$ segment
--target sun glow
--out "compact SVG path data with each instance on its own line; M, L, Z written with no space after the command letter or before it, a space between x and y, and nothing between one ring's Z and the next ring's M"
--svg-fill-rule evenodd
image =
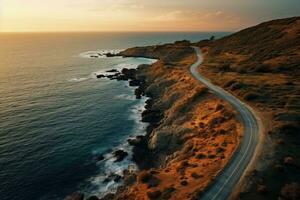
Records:
M257 15L263 18L274 18L271 12L280 10L280 17L286 16L284 10L288 8L282 6L279 0L274 0L272 6L268 5L268 11L254 14L254 10L257 12L264 7L266 3L256 0L242 4L236 0L230 0L225 3L221 3L216 0L207 1L203 0L187 0L189 1L170 0L162 1L154 0L150 2L145 0L79 0L75 1L71 0L2 0L1 4L0 25L0 32L7 32L40 31L233 31L255 23L258 21ZM292 13L290 9L288 14ZM287 1L295 2L294 0Z

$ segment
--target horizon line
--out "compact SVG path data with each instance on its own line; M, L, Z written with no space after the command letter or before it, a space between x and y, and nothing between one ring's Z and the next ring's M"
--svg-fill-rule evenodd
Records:
M237 31L230 31L226 30L222 31L218 30L206 31L169 31L152 31L146 30L144 31L0 31L0 34L5 34L10 33L14 34L23 33L232 33Z

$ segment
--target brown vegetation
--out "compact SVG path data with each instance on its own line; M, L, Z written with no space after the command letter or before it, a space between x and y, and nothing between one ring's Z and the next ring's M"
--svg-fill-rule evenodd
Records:
M291 18L271 21L246 29L234 34L216 41L205 44L198 43L197 45L201 46L204 53L204 62L199 69L200 73L211 79L215 84L219 85L247 102L260 113L266 128L267 137L260 156L260 162L257 163L257 172L254 176L250 176L245 182L246 187L240 191L239 199L276 199L280 197L282 199L294 199L280 194L281 188L293 181L296 184L300 182L300 173L299 169L300 155L299 147L300 135L300 66L300 17Z

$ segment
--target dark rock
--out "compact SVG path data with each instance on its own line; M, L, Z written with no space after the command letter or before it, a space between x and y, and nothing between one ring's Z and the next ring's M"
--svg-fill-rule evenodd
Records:
M114 54L109 52L109 53L104 54L107 56L105 57L113 57L117 55Z
M135 183L137 179L137 178L136 174L132 174L125 176L124 180L124 184L127 185L131 185Z
M142 96L144 91L139 87L140 88L136 88L135 91L135 95L137 99L141 99Z
M122 150L118 150L113 153L113 154L116 159L115 162L119 162L124 160L126 156L127 158L128 154L128 153Z
M74 192L74 193L66 197L64 200L84 200L84 194L79 192Z
M252 92L248 93L244 95L244 99L248 101L256 100L259 96L258 94L254 93L250 93Z
M107 75L106 77L110 79L111 80L117 79L117 76L115 75Z
M101 161L105 159L105 157L101 154L102 155L97 155L96 158L97 161Z
M129 81L129 86L139 86L141 83L141 81L134 79Z
M113 180L115 182L119 182L122 178L123 177L117 174L112 173L106 177L103 182L103 183L107 183Z
M127 77L129 79L135 79L136 71L136 69L131 69L123 68L121 72L121 73Z
M168 187L170 188L165 188L167 189L163 190L162 195L162 199L166 199L164 200L170 199L172 195L176 190L174 187Z
M108 70L105 72L112 73L117 73L119 71L115 69L110 69L112 70Z
M161 111L157 110L145 110L142 114L142 122L149 122L154 123L159 122L162 118L162 116Z
M199 153L196 157L196 158L201 159L205 159L207 156L205 154L201 153Z
M266 194L267 192L267 187L264 185L258 185L257 188L257 193L260 194Z
M145 136L146 137L141 138L140 142L137 145L133 146L133 155L132 160L138 165L139 169L149 169L154 164L153 159L154 156L148 147L148 140L149 138Z
M190 41L186 40L181 40L183 41L175 41L174 44L176 45L189 46L191 44Z
M150 200L157 199L161 196L161 192L158 190L154 191L151 191L147 192L147 196L148 196Z
M118 175L116 175L114 179L114 182L119 182L122 178L122 176Z
M146 137L143 136L136 136L136 138L131 139L133 138L131 138L127 140L128 143L133 146L137 146L141 144L143 139Z
M95 76L98 78L104 78L106 76L102 74L100 74Z
M129 80L128 76L124 75L120 75L115 78L119 81L128 81Z
M180 184L183 186L187 186L188 184L189 183L185 180L183 180L183 182L182 180Z
M86 199L87 200L98 200L100 199L96 196L92 196Z
M193 178L198 179L204 176L198 174L195 172L194 171L191 175Z
M99 200L110 200L114 199L115 195L111 193L110 193L106 195L102 198Z

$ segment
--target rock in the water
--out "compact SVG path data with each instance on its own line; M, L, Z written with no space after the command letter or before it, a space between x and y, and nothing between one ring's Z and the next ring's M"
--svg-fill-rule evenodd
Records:
M108 52L110 53L105 54L107 58L108 57L112 57L117 56L115 54Z
M105 159L105 157L101 154L102 155L97 155L96 158L97 161L101 161Z
M141 83L141 81L134 79L129 81L129 86L139 86Z
M128 154L128 153L122 150L118 150L113 153L113 154L116 159L115 162L119 162L125 159L126 156L127 158Z
M79 192L74 192L74 193L66 197L64 200L84 200L84 194Z
M100 74L95 76L98 78L104 78L106 76L102 74Z
M112 73L117 73L119 71L115 69L110 69L112 70L108 70L105 72Z
M107 183L113 180L115 182L119 182L122 178L123 177L117 174L112 173L106 177L103 182L103 183Z
M131 69L123 68L121 72L122 72L123 76L124 75L129 79L135 79L136 71L136 69Z
M128 76L124 75L120 75L115 78L119 81L125 81L129 80Z
M146 137L144 136L136 136L135 138L131 138L127 140L128 143L133 146L139 146L137 145L141 144L142 140Z
M122 176L118 175L116 175L114 179L114 183L115 181L116 183L120 181L122 178Z
M110 80L117 79L116 75L107 75L106 77L110 79Z

